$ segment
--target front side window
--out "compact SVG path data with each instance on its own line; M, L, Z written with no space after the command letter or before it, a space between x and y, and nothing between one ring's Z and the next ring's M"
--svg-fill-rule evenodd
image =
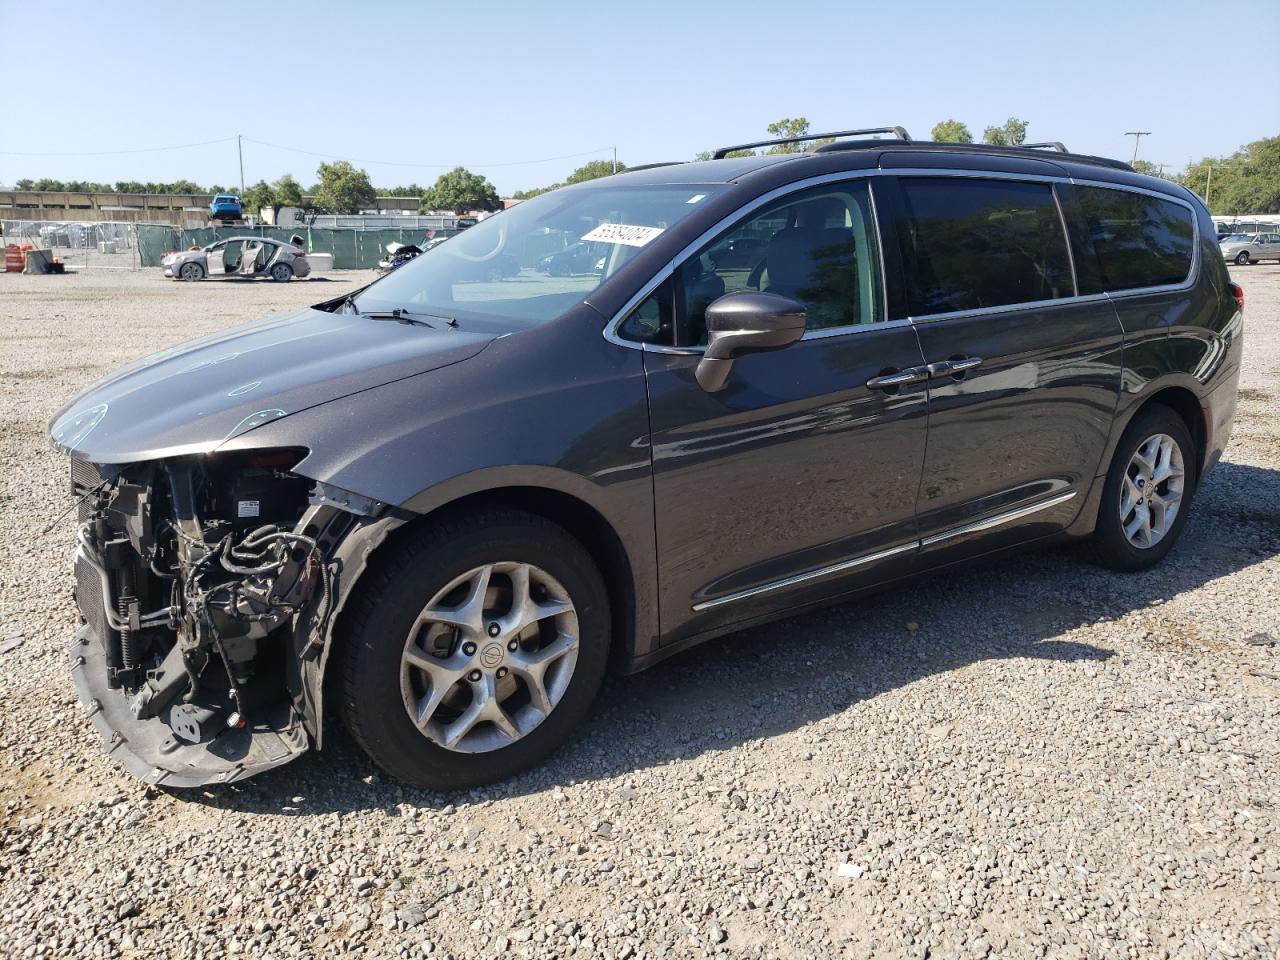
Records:
M900 181L904 204L896 230L903 252L909 313L915 316L967 311L1069 297L1075 293L1068 247L1051 185L1043 183L957 178L904 178Z
M884 319L879 252L869 190L865 182L824 185L778 200L719 236L681 266L676 279L682 296L687 344L706 343L706 307L725 293L751 290L778 293L802 302L808 312L808 330L827 330L871 323Z
M1088 284L1099 289L1081 289L1082 293L1106 292L1178 284L1186 280L1191 270L1194 241L1194 225L1191 211L1181 204L1128 190L1080 186L1075 189L1086 230L1097 264L1098 279ZM1083 277L1092 271L1084 270Z
M451 318L463 325L513 330L553 320L575 306L677 222L690 215L725 185L616 185L602 179L600 184L543 194L487 219L423 253L354 297L355 306L360 312L401 310Z

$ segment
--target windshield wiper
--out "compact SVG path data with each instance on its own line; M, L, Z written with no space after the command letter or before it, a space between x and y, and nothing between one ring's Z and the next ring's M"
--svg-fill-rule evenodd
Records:
M423 314L415 314L411 311L400 308L395 308L388 311L382 310L374 310L366 312L360 312L357 308L356 315L375 320L392 320L407 325L411 324L435 328L436 324L429 321L438 321L451 328L457 328L457 322L455 318Z

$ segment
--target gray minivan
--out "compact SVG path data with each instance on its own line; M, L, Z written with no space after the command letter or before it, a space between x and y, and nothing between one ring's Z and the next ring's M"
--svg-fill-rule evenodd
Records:
M1122 572L1155 564L1176 544L1198 485L1230 437L1241 358L1243 295L1229 280L1205 204L1181 187L1109 160L1041 150L913 142L896 127L890 140L851 130L810 151L656 165L546 193L484 221L354 294L224 331L139 360L87 388L51 421L52 440L69 453L72 488L80 502L74 577L83 622L69 650L75 684L111 754L142 780L176 787L239 780L323 745L325 716L336 707L359 744L390 774L424 787L457 788L504 778L543 760L582 722L608 668L636 672L710 637L858 594L939 567L1032 544L1087 539L1099 561ZM584 242L603 252L590 270L545 272L546 259Z

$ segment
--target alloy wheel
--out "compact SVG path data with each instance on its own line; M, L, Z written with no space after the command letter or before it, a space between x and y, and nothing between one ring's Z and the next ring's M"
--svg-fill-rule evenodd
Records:
M401 689L404 706L417 729L430 740L448 750L473 754L504 748L530 733L545 720L567 691L578 658L579 634L576 610L565 588L550 575L531 563L499 562L474 568L446 585L421 610L407 637L401 664Z
M1173 526L1184 496L1185 470L1181 448L1172 437L1162 433L1147 438L1135 451L1126 470L1121 492L1120 519L1126 539L1135 547L1147 549L1160 542Z

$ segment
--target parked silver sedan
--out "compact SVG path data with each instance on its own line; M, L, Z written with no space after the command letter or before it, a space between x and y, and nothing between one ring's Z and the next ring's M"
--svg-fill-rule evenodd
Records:
M162 260L164 276L187 281L195 281L211 277L267 277L276 282L286 282L295 277L307 277L312 270L302 247L267 238L251 237L236 237L218 241L200 249L167 254Z
M1240 265L1257 262L1263 259L1273 259L1280 260L1280 233L1259 233L1255 234L1235 234L1224 237L1220 242L1220 248L1225 260Z

